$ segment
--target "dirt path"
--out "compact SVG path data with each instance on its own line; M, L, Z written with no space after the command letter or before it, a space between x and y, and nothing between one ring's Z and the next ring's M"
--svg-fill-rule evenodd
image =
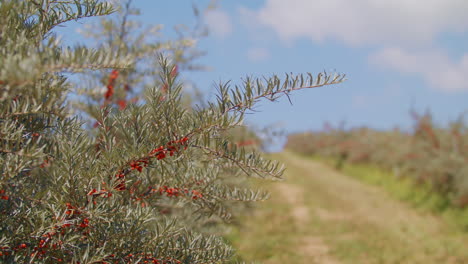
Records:
M284 200L289 204L291 213L295 222L291 224L296 225L300 233L307 231L311 213L309 208L304 204L304 189L292 184L283 183L275 186L276 192L282 195ZM300 237L298 241L300 245L297 249L298 253L305 259L310 259L312 263L335 264L341 263L329 255L329 248L320 236L305 235Z
M364 184L342 174L324 165L291 153L284 153L273 156L287 165L286 182L272 184L272 199L260 207L257 213L248 220L244 231L250 234L245 238L240 234L239 242L247 238L250 242L244 245L244 250L272 251L264 254L256 253L251 257L265 263L321 263L327 264L344 263L455 263L468 263L468 236L452 230L438 217L418 212L406 205L389 197L383 190ZM266 245L272 245L269 249Z

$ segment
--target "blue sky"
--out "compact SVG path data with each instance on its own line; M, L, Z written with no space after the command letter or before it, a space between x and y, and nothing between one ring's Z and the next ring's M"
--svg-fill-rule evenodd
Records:
M293 106L286 99L276 103L262 102L258 108L260 112L248 116L247 121L259 127L275 124L290 132L320 129L325 121L335 124L345 120L347 127L364 126L386 129L398 126L408 128L412 123L409 113L410 107L419 111L430 109L437 121L442 123L455 119L468 109L468 17L465 12L468 8L468 0L395 0L391 1L371 0L264 0L260 1L219 1L217 9L203 13L204 21L210 32L209 36L198 40L198 48L207 54L197 62L210 67L211 71L182 72L184 78L194 81L198 87L207 92L213 91L213 84L222 80L238 83L242 77L290 73L317 73L321 71L345 73L348 80L343 84L311 90L300 91L292 95ZM194 25L191 1L134 0L135 6L142 10L141 21L145 24L165 24L165 35L173 35L172 27L176 24ZM210 1L195 1L203 9Z

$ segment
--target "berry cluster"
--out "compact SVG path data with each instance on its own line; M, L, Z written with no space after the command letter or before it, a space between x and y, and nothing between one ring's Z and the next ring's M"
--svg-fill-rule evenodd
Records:
M185 150L188 145L188 137L184 137L180 139L168 142L165 146L161 146L155 149L151 150L147 156L128 162L128 167L120 170L115 176L117 179L117 184L114 188L115 190L120 191L126 190L125 178L127 174L134 170L139 171L137 172L142 172L143 168L148 166L151 159L156 158L157 160L161 160L167 157L167 155L172 156L181 149L179 148L183 146Z
M246 141L241 141L236 143L235 145L238 147L247 146L258 145L258 142L255 140L244 140Z
M106 189L102 189L98 191L98 190L94 188L90 191L89 191L87 195L95 197L103 197L107 198L112 196L112 192L107 191Z
M5 194L5 190L0 190L0 200L9 200L9 196Z
M165 195L168 197L191 196L192 200L196 200L202 198L203 198L203 194L197 190L190 190L187 188L170 187L166 186L163 186L158 188L150 187L149 186L148 191L144 193L140 199L149 197L153 194Z
M114 93L114 89L115 81L118 77L119 75L119 73L116 69L112 70L111 74L110 74L107 86L107 90L104 96L105 96L106 101L109 100Z

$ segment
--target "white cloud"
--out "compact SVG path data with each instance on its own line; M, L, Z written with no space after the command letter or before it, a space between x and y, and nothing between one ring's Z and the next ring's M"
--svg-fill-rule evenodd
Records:
M207 25L210 31L211 32L216 36L222 38L226 37L231 34L233 28L230 16L225 12L218 9L213 9L215 10L210 10L204 14L204 21Z
M432 87L444 91L468 91L468 53L456 59L450 58L444 50L436 48L441 37L448 33L463 34L468 33L468 16L466 12L468 8L468 0L287 0L265 0L264 5L257 10L241 8L239 14L244 23L249 25L249 29L261 33L267 32L265 28L272 29L286 44L302 38L309 39L314 42L323 42L327 41L340 42L353 47L373 47L381 50L369 56L369 62L379 65L383 68L419 76ZM356 104L363 104L364 98L356 98Z
M252 48L247 51L247 56L250 61L255 62L263 61L269 58L270 56L270 55L269 51L265 48Z
M452 92L463 91L468 91L468 52L458 61L452 60L447 54L442 51L433 49L413 51L409 52L400 48L386 48L370 56L369 60L373 64L378 65L386 69L390 69L409 74L416 74L420 76L429 84L433 87L440 90Z
M336 39L352 45L384 44L389 45L418 45L430 42L441 32L466 32L468 27L468 17L466 13L468 6L468 0L320 0L266 0L266 4L260 10L243 10L242 14L249 14L254 17L257 23L273 29L283 39L288 41L303 37L309 38L315 41L322 41L330 39Z

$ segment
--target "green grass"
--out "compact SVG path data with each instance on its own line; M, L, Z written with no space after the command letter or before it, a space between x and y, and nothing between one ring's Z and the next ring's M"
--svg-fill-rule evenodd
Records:
M341 170L343 173L365 183L373 185L383 189L395 198L408 203L416 209L419 210L435 213L442 216L449 224L465 232L468 232L468 208L460 208L453 206L450 200L442 195L432 190L430 186L422 184L417 184L409 177L400 176L396 177L394 173L382 169L374 165L364 164L357 164L345 163ZM312 157L313 160L317 160L323 162L334 168L335 161L333 159L318 157Z
M233 259L232 263L245 262L249 263L257 261L260 263L300 263L300 258L295 249L296 245L293 234L298 233L297 226L291 225L292 219L290 208L277 196L273 196L267 201L257 203L255 208L239 218L237 224L231 226L231 231L224 237L233 247L237 249L237 256ZM274 183L266 183L262 182L263 188L271 188ZM277 253L282 251L282 255Z

